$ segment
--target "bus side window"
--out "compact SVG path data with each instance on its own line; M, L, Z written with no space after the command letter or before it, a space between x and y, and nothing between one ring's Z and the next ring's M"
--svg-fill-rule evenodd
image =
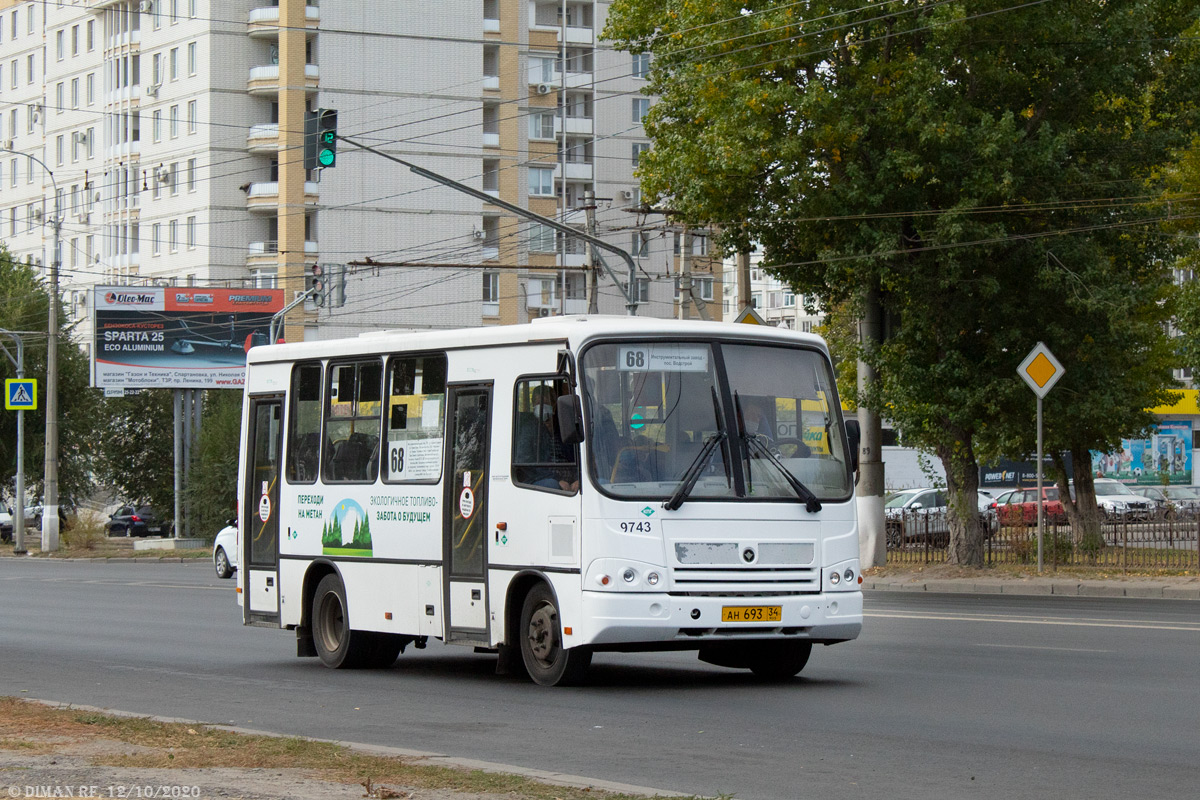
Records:
M321 422L321 363L296 364L292 374L288 438L287 480L291 483L313 483L317 480Z
M323 477L326 482L373 482L378 474L382 404L381 386L382 366L378 359L367 361L330 365L328 377L328 395L325 426L325 447L322 461Z
M537 379L522 379L517 382L514 406L514 433L511 476L514 484L572 493L579 489L578 447L562 443L556 415L556 399L567 391L564 381L547 378Z
M414 356L396 356L389 360L385 420L386 440L383 453L383 477L386 482L436 482L441 475L445 404L445 391L447 360L444 354Z

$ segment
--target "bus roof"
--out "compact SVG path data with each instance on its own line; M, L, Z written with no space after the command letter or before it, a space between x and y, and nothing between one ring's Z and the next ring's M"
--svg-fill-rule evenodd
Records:
M807 345L828 352L824 342L819 336L795 332L789 329L737 323L690 321L611 315L569 315L543 318L522 324L453 329L419 330L410 329L371 331L353 337L253 347L248 354L247 363L287 362L315 358L349 356L363 353L488 347L550 342L565 342L576 350L587 341L595 338L643 336L768 341Z

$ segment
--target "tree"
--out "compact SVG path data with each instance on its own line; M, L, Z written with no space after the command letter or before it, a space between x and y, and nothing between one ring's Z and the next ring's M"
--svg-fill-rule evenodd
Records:
M147 503L169 518L174 513L174 408L172 391L164 389L148 389L120 398L105 398L103 405L105 428L100 445L101 459L98 474L103 482L118 492L122 500L137 505Z
M37 410L25 412L24 423L25 478L27 491L35 497L42 496L44 473L42 467L45 449L45 401L49 293L33 266L14 261L6 248L0 244L0 328L25 332L25 377L38 379L39 402ZM89 388L90 369L87 355L71 340L72 328L60 304L58 361L59 483L60 504L70 506L89 495L92 487L99 400L97 393ZM0 419L0 480L3 486L0 496L11 497L16 468L16 413L4 412ZM0 380L15 377L14 366L5 358L0 356ZM15 351L8 340L4 341L15 357Z
M907 440L936 453L945 468L951 513L951 563L982 564L983 530L975 510L979 463L1019 444L1018 428L1028 429L1029 390L1014 376L1017 363L1037 340L1071 351L1085 320L1106 330L1077 349L1122 376L1140 362L1163 373L1152 333L1166 312L1155 302L1172 248L1154 233L1155 209L1144 199L1155 169L1192 131L1195 119L1174 103L1179 91L1154 91L1197 11L1193 4L1167 0L1137 0L1104 4L1075 0L1046 4L914 2L867 6L854 2L615 0L605 33L621 49L654 54L648 91L661 97L644 123L655 145L638 163L644 197L666 199L688 224L722 226L727 249L762 244L767 268L831 306L853 309L877 291L891 325L889 338L861 353L881 377L858 401L890 418ZM1110 442L1129 420L1096 404L1069 437L1073 447L1089 437ZM1161 396L1162 379L1129 386L1119 404L1144 408ZM1086 395L1105 372L1081 368L1077 396ZM1138 325L1120 325L1120 316L1132 313Z
M205 391L201 427L193 452L193 458L188 485L184 489L192 514L192 529L202 535L215 535L237 511L237 486L242 398L241 392L226 390Z

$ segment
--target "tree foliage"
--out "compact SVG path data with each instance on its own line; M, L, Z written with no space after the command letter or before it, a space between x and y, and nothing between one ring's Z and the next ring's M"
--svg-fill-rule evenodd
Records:
M871 5L845 1L615 0L605 34L621 48L654 54L648 91L661 96L644 124L655 145L639 162L644 196L665 199L690 223L720 225L727 248L761 243L767 268L828 305L852 309L878 291L890 326L886 341L861 351L881 377L859 401L889 417L907 440L935 452L945 467L953 517L951 561L981 564L982 531L974 514L979 462L1002 453L1029 453L1033 398L1014 370L1036 341L1044 340L1068 367L1046 419L1057 448L1102 448L1147 424L1143 410L1165 397L1170 353L1161 341L1175 240L1160 235L1155 172L1195 131L1187 85L1196 86L1194 41L1179 36L1196 23L1197 6L1178 0L1014 2L901 2Z
M25 486L32 497L40 498L43 493L46 409L45 405L49 293L34 267L13 260L7 249L0 245L0 328L24 333L25 354L24 377L38 380L38 409L24 413ZM89 358L71 339L72 329L60 304L58 311L59 329L58 361L59 483L60 504L70 505L88 496L92 488L99 400L95 392L89 389ZM16 413L3 411L0 420L0 496L11 500L16 469ZM0 356L0 380L15 377L15 368L8 358ZM11 354L16 357L15 346L6 336L0 338Z
M172 391L165 389L149 389L119 398L106 398L103 402L105 427L100 444L99 476L103 482L117 492L121 501L137 505L148 503L168 519L174 517L174 408Z
M190 504L193 534L200 536L213 536L222 528L227 520L236 516L238 460L239 456L242 397L241 392L226 390L211 390L204 394L201 429L193 450L193 461L185 494Z

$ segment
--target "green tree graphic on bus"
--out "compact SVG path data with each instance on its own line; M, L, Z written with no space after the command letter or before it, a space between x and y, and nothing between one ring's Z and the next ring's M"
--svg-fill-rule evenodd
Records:
M321 540L324 555L356 556L371 556L373 552L368 516L359 503L351 499L344 499L336 504L331 520L327 518L323 526Z

